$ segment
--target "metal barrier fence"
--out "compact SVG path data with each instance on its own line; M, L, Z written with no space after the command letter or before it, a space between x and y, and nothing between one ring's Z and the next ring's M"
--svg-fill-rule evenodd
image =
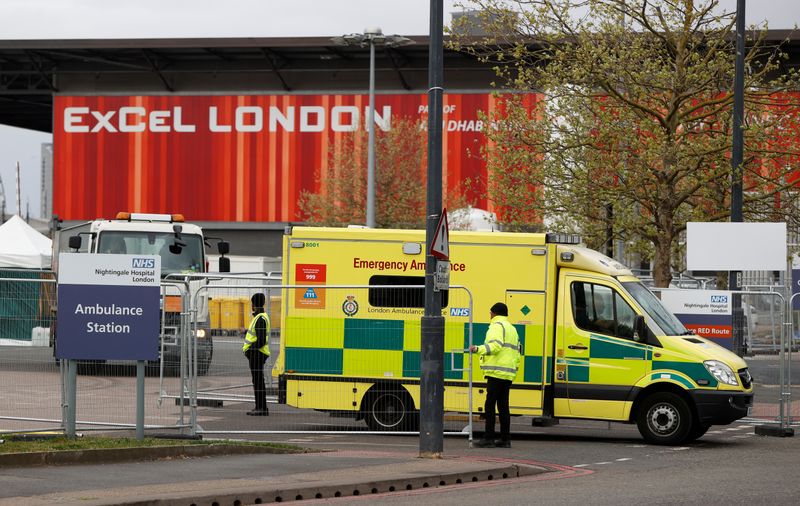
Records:
M187 280L166 280L162 288L164 296L179 295L178 321L163 304L162 332L171 338L162 340L161 362L149 364L146 380L145 426L148 430L167 429L200 434L321 433L366 432L373 430L405 432L415 428L414 411L418 408L419 348L419 286L359 286L283 285L273 276L252 276L246 281L239 275L229 283L223 274L213 284L190 288ZM56 285L51 272L24 273L0 273L0 325L0 433L63 429L65 401L64 376L53 354L51 329L55 328ZM778 292L743 292L749 349L758 354L748 357L757 397L751 420L788 426L797 418L798 403L792 403L792 356L798 330L789 309L797 296L786 302ZM76 395L78 430L133 429L135 418L135 363L100 364L81 362ZM472 297L464 287L452 287L448 294L445 347L445 404L460 407L444 414L447 434L471 434L472 391L456 387L471 378L469 355L462 352L473 340L481 340L486 328L472 322ZM251 293L265 293L272 326L269 342L272 356L265 365L270 413L268 418L247 416L254 398L248 362L242 353L242 338ZM249 302L238 307L241 325L230 329L213 326L214 296L235 289ZM284 386L285 398L279 399L278 373L289 372L299 380ZM307 305L286 317L286 300ZM285 342L282 357L280 338L300 334L304 342ZM469 317L454 318L450 311L459 308ZM212 325L206 337L198 338L203 325ZM198 315L204 304L209 315ZM204 346L210 346L211 354L204 355Z
M791 309L791 301L785 299L783 294L773 291L750 290L737 292L742 295L742 304L744 311L744 341L747 352L745 356L753 381L755 400L749 419L755 423L778 424L787 428L800 413L797 408L792 406L792 392L800 393L792 383L791 371L792 367L792 351L797 345L797 332L794 328ZM655 294L672 289L650 288Z
M189 402L197 412L197 432L204 434L305 433L382 432L406 433L415 431L419 406L420 348L420 324L424 286L392 286L274 285L270 279L256 279L257 284L235 286L240 290L261 291L273 302L266 310L272 322L269 344L271 354L266 366L269 418L248 416L254 401L252 382L248 362L242 352L243 335L214 335L214 359L208 374L197 377L196 399ZM462 321L446 323L445 381L464 385L461 393L446 394L445 402L471 404L472 396L467 394L471 368L465 351L472 339L471 296L464 287L451 287L447 295L449 307L463 308ZM446 433L468 434L463 430L471 425L472 417L463 414L446 417ZM213 299L215 292L229 290L229 286L218 283L201 288L194 295L197 300L206 297ZM289 313L284 309L288 299L296 309ZM163 397L174 397L176 392L167 392ZM282 373L284 384L277 385Z
M67 411L71 397L66 390L67 365L55 358L56 281L52 272L6 272L0 279L0 434L10 432L64 431ZM162 403L159 394L165 390L185 391L189 389L185 382L190 377L187 367L192 361L189 345L190 316L188 291L175 281L162 284L162 289L185 294L180 297L186 303L178 309L178 321L162 312L161 331L165 338L161 340L161 360L148 364L145 382L145 428L150 429L178 429L188 432L191 425L186 402ZM78 376L74 399L77 420L76 429L82 431L130 430L136 426L136 391L135 362L77 361Z
M52 272L40 271L2 270L0 277L0 433L7 431L29 431L60 427L62 418L62 393L59 367L55 361L50 346L50 332L54 325L55 296L56 292L55 277Z

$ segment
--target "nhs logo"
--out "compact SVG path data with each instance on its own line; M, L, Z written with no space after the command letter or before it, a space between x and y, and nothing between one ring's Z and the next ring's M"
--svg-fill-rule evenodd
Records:
M155 258L136 258L136 257L132 259L132 268L149 269L155 269Z
M726 303L727 305L728 300L728 296L726 295L712 295L711 298L711 303Z
M450 316L467 317L471 314L469 308L462 308L454 307L450 309Z

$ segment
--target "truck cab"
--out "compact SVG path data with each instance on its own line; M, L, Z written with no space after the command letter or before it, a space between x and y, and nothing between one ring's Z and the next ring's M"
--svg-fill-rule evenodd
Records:
M182 325L190 320L183 315L191 302L182 300L181 292L177 286L170 286L169 280L189 282L189 296L193 298L198 289L208 283L208 279L192 278L193 274L207 273L208 263L205 252L206 242L202 229L197 225L186 222L181 214L152 214L119 212L114 220L99 219L76 226L68 242L70 250L92 254L115 254L160 255L161 262L162 294L161 357L165 367L174 369L180 364ZM207 296L197 298L194 333L197 340L197 354L198 374L206 375L213 356L213 342L211 336ZM219 265L221 272L227 272L229 244L224 241L218 241L218 250L221 256ZM54 265L57 265L57 253L54 257ZM58 239L53 242L56 247L60 243Z

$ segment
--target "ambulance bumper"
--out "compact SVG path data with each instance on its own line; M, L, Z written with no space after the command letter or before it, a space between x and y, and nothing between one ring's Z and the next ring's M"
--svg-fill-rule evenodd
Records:
M704 425L725 425L747 416L749 408L753 406L753 394L749 393L718 391L701 391L695 390L690 393L694 401L700 423Z

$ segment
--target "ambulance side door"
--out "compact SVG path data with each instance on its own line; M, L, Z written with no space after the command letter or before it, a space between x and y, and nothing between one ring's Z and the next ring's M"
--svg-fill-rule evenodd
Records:
M622 419L633 398L633 386L643 377L649 373L652 349L647 345L633 341L633 325L636 313L630 305L612 283L604 279L587 276L567 275L564 280L561 305L563 304L560 347L558 351L557 376L561 381L556 397L568 397L569 416L616 420Z

